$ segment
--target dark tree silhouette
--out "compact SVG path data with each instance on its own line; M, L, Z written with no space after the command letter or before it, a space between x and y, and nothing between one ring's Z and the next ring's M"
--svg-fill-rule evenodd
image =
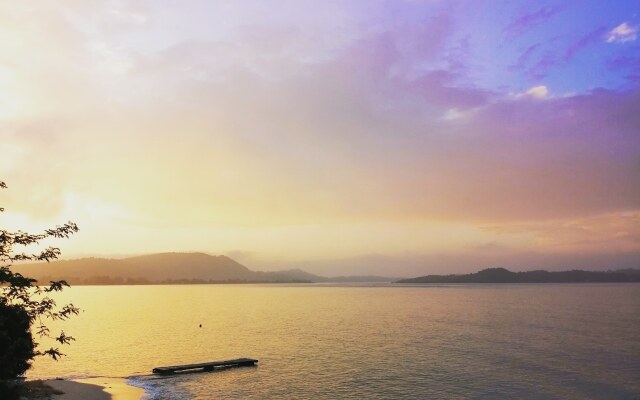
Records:
M17 252L14 248L35 245L47 238L66 238L79 230L75 223L69 222L39 234L30 234L22 231L10 232L0 228L0 350L0 379L14 378L25 373L34 357L46 355L56 360L63 355L58 348L40 349L33 336L51 338L62 344L68 344L75 339L62 332L57 335L52 335L46 324L47 320L64 320L79 313L79 309L72 304L58 307L55 301L50 297L51 293L61 291L65 286L69 286L65 280L51 281L46 285L39 285L35 279L26 277L11 270L12 263L25 260L38 261L49 261L57 259L61 253L57 247L48 247L36 253ZM0 180L0 189L7 189L6 184ZM0 206L0 212L5 211Z
M14 305L0 304L0 348L3 350L0 353L0 379L6 379L15 377L25 372L29 367L29 360L35 356L33 336L30 331L30 320L28 315L20 306Z

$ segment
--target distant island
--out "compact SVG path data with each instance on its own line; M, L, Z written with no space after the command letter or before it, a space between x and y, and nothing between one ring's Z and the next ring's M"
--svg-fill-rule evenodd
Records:
M556 272L552 272L543 270L537 270L521 272L513 272L503 268L488 268L475 273L455 275L430 275L407 279L402 279L395 282L402 284L420 284L465 283L587 283L591 282L595 283L614 282L640 282L640 269L624 269L609 271L595 271L573 270Z
M270 272L254 271L224 255L215 256L202 253L161 253L120 259L100 258L86 258L45 263L17 264L11 268L15 271L44 283L54 280L64 279L72 285L146 285L161 284L260 283L321 283L344 282L391 282L397 279L377 276L360 276L326 277L313 274L297 269Z

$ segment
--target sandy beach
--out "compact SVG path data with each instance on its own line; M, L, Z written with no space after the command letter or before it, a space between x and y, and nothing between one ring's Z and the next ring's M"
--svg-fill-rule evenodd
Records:
M140 400L144 394L144 390L142 389L127 385L125 379L109 378L91 378L72 381L70 380L47 380L42 382L53 389L53 393L51 393L49 398L53 400Z

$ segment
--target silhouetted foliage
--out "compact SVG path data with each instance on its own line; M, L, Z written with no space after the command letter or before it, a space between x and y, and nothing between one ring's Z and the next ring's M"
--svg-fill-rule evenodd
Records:
M63 355L58 348L38 349L38 343L34 341L33 336L53 338L61 344L67 344L75 339L62 332L55 337L45 324L46 320L64 320L79 313L79 309L71 303L58 308L56 302L50 297L51 293L60 291L69 286L65 280L51 281L45 286L39 286L36 280L14 272L10 268L14 262L27 260L36 261L49 261L57 259L61 253L57 247L48 247L36 253L16 252L15 248L35 245L47 238L66 238L79 230L75 223L69 222L61 226L46 230L41 234L31 234L21 231L11 232L0 228L0 350L0 379L14 378L22 374L29 368L31 360L36 356L47 355L56 360ZM0 180L0 189L7 188L6 184ZM5 210L0 207L0 212Z
M35 345L30 329L30 321L29 316L20 306L4 304L0 304L0 349L3 349L0 353L0 379L6 379L15 377L24 373L30 366L28 360L32 359L35 355L34 349Z

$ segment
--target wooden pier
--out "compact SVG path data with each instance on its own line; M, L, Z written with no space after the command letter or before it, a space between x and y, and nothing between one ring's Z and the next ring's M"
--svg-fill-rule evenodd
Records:
M254 366L259 361L255 359L243 358L223 361L217 361L205 363L181 365L174 366L158 367L152 370L153 373L166 375L167 374L173 374L179 372L209 372L215 369L250 366Z

